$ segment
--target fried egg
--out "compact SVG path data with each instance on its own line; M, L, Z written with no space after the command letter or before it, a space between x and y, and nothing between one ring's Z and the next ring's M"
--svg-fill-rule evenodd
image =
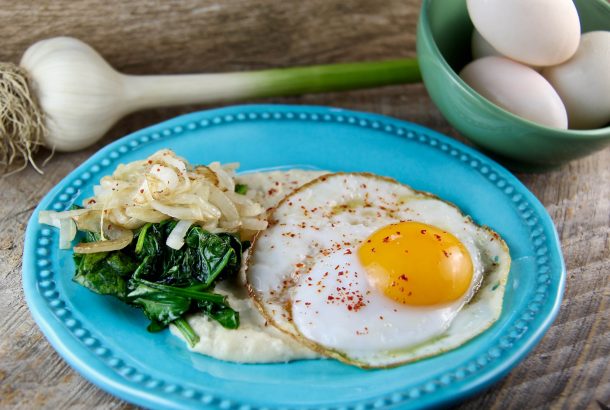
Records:
M500 316L504 290L510 264L509 252L503 240L490 229L478 226L454 206L429 194L416 191L391 179L363 173L340 173L321 176L284 198L269 216L270 226L255 238L249 258L246 275L250 294L269 323L322 354L363 367L384 367L396 365L449 350L464 343L489 327Z

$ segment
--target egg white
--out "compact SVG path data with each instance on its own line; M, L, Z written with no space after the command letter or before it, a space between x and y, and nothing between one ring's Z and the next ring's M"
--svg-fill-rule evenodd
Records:
M455 207L429 194L416 191L391 179L360 173L348 174L341 173L323 176L309 183L285 198L270 215L270 227L256 238L249 258L246 276L251 295L271 324L321 353L364 367L379 367L395 365L448 350L461 344L483 331L499 317L510 258L506 246L496 233L476 225ZM456 236L470 253L474 268L473 280L466 294L456 302L434 307L409 307L390 300L368 283L365 272L358 260L357 249L360 243L378 229L400 221L417 221L438 227ZM338 294L332 290L345 285L353 297L362 296L365 303L357 309L348 310L345 303L329 303L328 297Z

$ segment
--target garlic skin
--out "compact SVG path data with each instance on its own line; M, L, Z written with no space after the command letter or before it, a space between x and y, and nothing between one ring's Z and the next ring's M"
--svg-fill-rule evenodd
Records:
M26 50L19 64L29 72L32 88L38 97L38 101L45 115L48 132L46 139L46 146L62 151L75 151L91 145L104 135L115 122L129 111L125 103L125 90L123 76L117 72L91 47L77 39L66 37L57 37L51 39L39 41Z
M541 73L551 83L564 102L568 113L569 121L569 127L573 129L593 129L607 125L610 121L610 31L593 31L582 35L579 47L575 55L569 60L560 65L547 68Z

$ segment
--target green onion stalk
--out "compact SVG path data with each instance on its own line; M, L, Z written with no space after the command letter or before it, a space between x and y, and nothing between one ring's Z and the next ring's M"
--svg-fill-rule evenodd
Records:
M421 74L416 60L407 58L383 61L347 63L229 73L136 76L117 72L92 48L82 41L68 37L57 37L38 42L27 49L19 65L0 62L0 100L4 106L0 116L0 166L7 168L17 165L23 168L29 163L38 169L32 155L39 147L45 146L54 151L75 151L90 146L101 138L122 117L137 110L188 104L212 104L275 97L370 88L421 81Z

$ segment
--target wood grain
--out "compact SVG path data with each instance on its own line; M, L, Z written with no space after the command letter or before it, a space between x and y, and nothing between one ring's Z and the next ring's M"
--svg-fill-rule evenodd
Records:
M0 60L17 61L25 48L35 40L57 35L72 35L91 43L117 68L129 74L211 72L414 56L418 0L312 0L304 2L273 0L177 1L91 1L48 0L13 2L2 0L0 4ZM461 409L497 408L502 409L547 408L569 409L596 408L610 404L610 236L610 149L543 174L517 174L520 179L541 200L557 226L569 274L565 297L557 320L535 350L504 379L485 392L460 405ZM143 112L124 118L98 145L77 153L55 155L41 176L29 169L0 183L0 361L0 408L20 409L43 408L48 409L79 408L130 409L134 407L96 388L72 370L53 350L33 322L25 303L20 279L24 229L31 212L43 195L86 158L112 139L173 116L205 107L194 106ZM266 100L272 102L329 105L385 114L417 122L464 141L434 107L421 84L355 92Z

